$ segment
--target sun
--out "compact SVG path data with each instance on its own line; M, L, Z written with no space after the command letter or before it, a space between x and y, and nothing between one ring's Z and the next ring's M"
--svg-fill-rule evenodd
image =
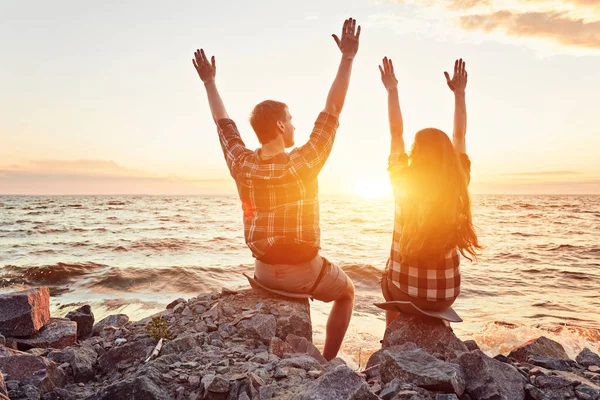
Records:
M389 180L379 179L363 179L356 181L353 187L352 193L358 196L366 198L381 198L389 196L392 194L391 186Z

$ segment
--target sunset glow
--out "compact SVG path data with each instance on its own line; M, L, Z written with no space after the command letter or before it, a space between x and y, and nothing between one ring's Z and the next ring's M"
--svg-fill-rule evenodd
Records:
M390 192L385 187L389 138L385 92L379 79L378 64L385 55L394 59L405 126L405 138L409 149L416 131L431 126L452 134L453 101L447 89L443 73L458 56L469 62L467 151L473 162L472 193L600 193L598 90L600 86L600 5L590 1L534 0L479 2L418 0L379 2L361 0L352 4L339 0L328 2L237 2L233 14L230 3L181 2L170 3L85 4L71 0L57 4L12 2L3 9L0 30L5 57L0 68L0 105L4 111L0 124L0 194L138 193L161 194L235 194L200 83L188 58L200 44L219 61L217 81L224 100L249 149L260 146L247 118L256 103L269 98L286 102L294 118L297 146L306 143L314 122L325 103L327 91L336 71L338 54L331 36L338 28L340 15L352 14L362 23L363 35L333 151L319 178L321 193L379 196ZM39 60L31 62L32 48Z

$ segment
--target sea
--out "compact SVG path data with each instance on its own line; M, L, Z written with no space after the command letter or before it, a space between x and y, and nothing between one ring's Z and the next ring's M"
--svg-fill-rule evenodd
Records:
M248 287L242 272L252 273L253 259L243 240L241 202L234 196L0 196L0 293L42 286L50 287L52 316L60 317L83 304L90 304L97 321L110 314L125 313L134 321L162 310L172 299L193 297L200 293ZM505 354L523 342L543 335L561 343L572 358L585 347L600 352L600 196L560 195L472 195L473 221L484 248L478 262L461 261L462 289L454 307L464 321L451 327L462 340L474 339L488 355ZM359 367L364 366L369 354L378 349L385 330L384 312L372 304L382 300L379 280L389 254L393 224L393 200L389 198L335 197L321 196L322 255L343 268L356 285L356 306L341 352L342 356ZM332 304L311 302L314 340L319 348L323 345L326 319Z

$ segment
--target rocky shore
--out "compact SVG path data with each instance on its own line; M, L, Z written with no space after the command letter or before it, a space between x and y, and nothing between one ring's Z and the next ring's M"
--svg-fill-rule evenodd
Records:
M71 312L64 318L51 318L49 309L50 299L47 287L0 295L0 399L89 400L129 399L136 400L198 399L219 400L293 399L298 400L427 400L546 400L563 399L598 400L600 396L600 356L586 348L572 361L560 344L544 337L535 338L515 349L509 355L486 356L474 341L462 341L438 320L402 315L388 327L382 342L382 348L371 356L365 369L353 370L341 359L326 361L312 343L312 329L308 302L280 298L252 290L232 291L224 289L221 293L200 294L192 299L176 299L161 313L134 323L124 314L109 316L96 323L89 305Z

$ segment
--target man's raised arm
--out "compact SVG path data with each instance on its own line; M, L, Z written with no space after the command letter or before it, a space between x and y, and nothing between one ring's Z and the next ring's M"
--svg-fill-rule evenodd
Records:
M235 176L236 170L236 165L239 165L240 160L243 155L249 153L239 134L236 124L230 120L222 100L217 89L215 81L216 71L216 65L215 56L212 57L210 63L202 48L194 53L193 64L200 78L203 82L205 86L212 116L215 123L218 129L220 142L227 164L232 176Z
M361 26L356 27L356 20L349 18L344 23L341 36L341 40L336 34L332 35L342 54L342 56L336 77L329 92L324 112L334 116L339 117L343 107L349 85L353 61L358 49Z
M200 78L204 83L212 116L215 123L222 119L228 119L229 117L226 110L215 83L216 69L216 64L215 57L212 55L210 63L202 48L194 53L194 59L192 59L193 64Z

